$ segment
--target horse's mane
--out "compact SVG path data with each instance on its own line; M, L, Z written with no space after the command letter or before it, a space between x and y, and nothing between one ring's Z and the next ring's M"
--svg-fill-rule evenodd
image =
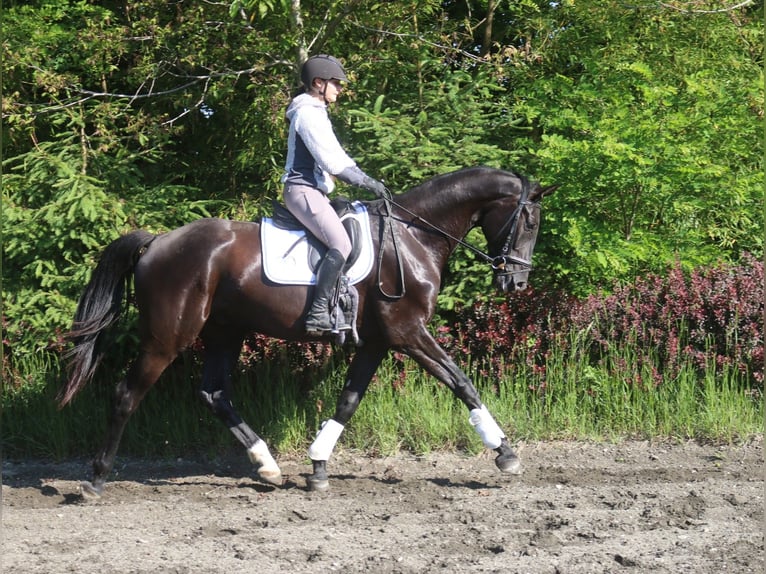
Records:
M518 178L523 185L528 185L529 181L526 177L516 172L484 166L475 166L459 169L455 171L437 175L427 180L399 195L399 199L404 202L420 200L424 197L431 197L437 193L441 195L449 194L463 194L468 192L465 187L455 185L456 183L481 177L486 178L498 177L507 178ZM451 195L449 199L455 198ZM446 196L442 198L446 201Z

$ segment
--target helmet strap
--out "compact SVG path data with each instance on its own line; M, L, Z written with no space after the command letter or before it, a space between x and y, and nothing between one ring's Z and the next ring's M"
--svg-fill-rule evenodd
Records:
M323 80L323 85L322 89L320 93L324 102L327 107L331 104L329 103L326 97L326 91L329 80Z
M313 80L310 92L317 95L321 97L327 107L330 105L326 97L326 92L328 81L320 78L323 83L321 89L317 90L314 85Z

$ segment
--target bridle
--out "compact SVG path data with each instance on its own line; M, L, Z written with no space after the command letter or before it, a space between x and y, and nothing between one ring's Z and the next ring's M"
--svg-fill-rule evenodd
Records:
M387 191L384 198L386 209L385 218L388 222L399 268L400 288L401 293L397 295L391 295L384 292L380 276L384 248L385 230L378 255L378 286L382 294L387 297L397 299L403 297L405 292L403 269L396 238L395 229L392 224L392 217L390 206L393 205L443 236L468 249L489 263L492 269L497 275L506 276L527 272L532 269L531 261L510 255L516 247L517 231L522 212L525 207L534 203L529 201L530 185L526 178L521 178L522 189L518 204L508 220L498 233L496 237L501 237L508 229L508 234L501 250L500 256L493 257L485 253L478 248L463 240L452 235L393 200L391 193ZM507 266L515 266L523 268L507 270Z
M510 254L516 247L517 231L522 212L524 207L533 204L528 199L530 191L528 181L522 178L522 191L516 208L504 226L497 234L498 238L502 236L509 227L508 233L500 254L491 260L491 266L495 272L502 271L499 275L512 275L516 273L527 272L532 269L532 264L530 260L524 259L510 255ZM514 270L506 271L506 265L516 265L521 266L524 268Z

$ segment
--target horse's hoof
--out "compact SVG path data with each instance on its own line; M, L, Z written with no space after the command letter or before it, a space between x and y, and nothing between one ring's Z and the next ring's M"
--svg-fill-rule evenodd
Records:
M499 470L504 473L516 475L520 475L522 472L522 468L520 460L513 452L509 454L500 454L495 459L495 463Z
M283 480L281 473L279 469L274 470L261 468L257 470L258 477L264 482L276 486L282 486Z
M330 485L328 478L318 478L312 475L312 476L307 477L307 486L310 491L317 492L323 492L328 490Z
M91 482L87 481L82 481L79 486L80 494L85 501L92 501L100 499L104 487L98 487L94 486Z

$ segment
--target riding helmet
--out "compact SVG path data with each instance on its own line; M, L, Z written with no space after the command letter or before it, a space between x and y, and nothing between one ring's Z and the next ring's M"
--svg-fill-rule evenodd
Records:
M322 54L310 57L303 65L301 71L301 81L306 88L310 87L314 78L320 78L324 80L337 80L346 82L348 79L341 63L335 58L331 56Z

